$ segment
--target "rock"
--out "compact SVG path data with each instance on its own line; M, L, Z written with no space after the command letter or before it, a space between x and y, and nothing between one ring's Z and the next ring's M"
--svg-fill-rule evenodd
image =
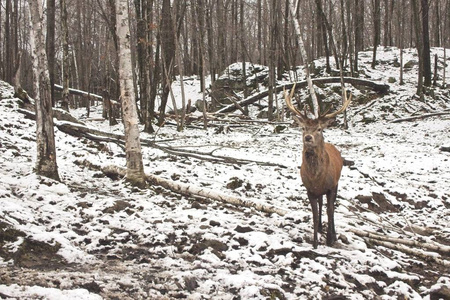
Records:
M211 226L216 227L220 226L221 224L221 223L217 221L211 220L209 223Z
M407 62L404 65L404 69L409 69L413 68L413 67L418 65L420 63L416 60L411 60Z
M197 288L199 286L197 282L196 278L192 277L185 277L184 280L185 285L185 289L189 292L191 292Z
M205 249L210 248L218 252L220 252L228 250L228 246L224 243L217 240L204 240L193 245L189 251L190 254L196 255L201 254Z
M450 299L450 288L446 286L441 286L441 287L437 289L433 289L430 294L430 300L449 299Z
M237 177L231 177L229 184L228 182L226 186L229 190L230 189L234 190L242 186L244 182L243 180Z
M116 201L115 201L114 205L103 210L103 213L107 213L111 214L117 212L119 212L128 208L130 208L135 207L127 201L122 200L118 200Z
M364 114L363 117L362 121L360 121L366 124L368 124L376 122L376 118L375 115L369 114Z
M201 204L197 201L194 201L191 206L191 208L198 209L202 209L202 210L206 209L206 206L205 206Z
M245 233L254 231L251 227L247 226L242 226L238 225L235 229L235 231L241 233Z
M81 287L86 289L87 290L92 293L100 294L102 292L102 288L94 281L91 281L91 282L81 285Z
M450 152L450 146L441 146L440 149L440 151L446 152Z
M211 95L214 100L212 104L212 111L223 105L232 103L229 99L230 95L247 90L247 91L256 89L259 84L267 85L268 79L268 67L250 63L246 63L245 76L245 80L242 71L242 63L233 63L224 70L221 75L213 84L211 90Z
M392 83L391 84L396 82L397 80L393 77L389 77L388 79L388 83Z

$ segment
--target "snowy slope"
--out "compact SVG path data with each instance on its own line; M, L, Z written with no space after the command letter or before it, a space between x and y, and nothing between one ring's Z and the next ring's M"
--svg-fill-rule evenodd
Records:
M372 93L352 88L356 101L348 108L349 129L333 128L326 131L326 140L335 144L353 165L343 168L335 217L339 241L332 247L324 246L325 236L320 237L320 247L315 251L311 246L312 218L305 190L298 175L301 158L300 130L290 126L280 133L274 133L275 124L257 123L232 128L229 133L215 133L216 128L204 130L190 128L179 134L172 125L161 128L154 137L143 133L142 138L154 139L162 145L205 152L215 150L213 154L253 160L255 163L240 165L222 164L186 157L171 155L155 148L143 147L145 171L165 178L267 203L289 211L285 217L203 199L183 197L158 187L139 190L83 166L84 160L99 165L126 165L123 150L114 143L98 143L70 136L56 130L58 165L62 182L58 183L34 175L33 168L36 154L34 121L26 119L18 111L18 103L10 86L0 81L0 296L15 299L362 299L398 299L430 299L430 293L450 286L450 256L448 252L420 250L414 256L357 236L355 230L375 232L384 236L426 243L450 246L450 153L440 149L450 146L450 115L444 115L407 122L391 122L397 119L436 112L450 112L450 94L448 89L436 88L434 98L427 96L425 103L414 97L417 66L405 72L405 85L398 85L399 68L393 66L399 49L382 49L377 53L380 63L375 71L370 69L371 52L360 53L361 65L367 79L390 84L390 94L359 104L357 100ZM107 122L95 120L102 114L99 108L91 114L92 120L83 119L84 109L72 112L89 126L110 132L122 133L122 126L109 127ZM201 98L194 79L190 79L188 92L191 99ZM416 59L413 49L405 51L405 62ZM442 60L443 49L433 49ZM255 162L269 162L275 165L267 166Z

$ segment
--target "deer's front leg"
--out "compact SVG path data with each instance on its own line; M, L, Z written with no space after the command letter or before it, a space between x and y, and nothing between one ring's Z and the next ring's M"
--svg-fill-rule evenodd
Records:
M318 199L318 232L321 233L323 232L322 223L322 214L323 200L323 196L319 196Z
M313 247L316 249L318 245L318 239L319 219L318 203L318 199L317 197L312 195L308 192L308 197L310 202L313 215L313 227L314 231L313 236Z

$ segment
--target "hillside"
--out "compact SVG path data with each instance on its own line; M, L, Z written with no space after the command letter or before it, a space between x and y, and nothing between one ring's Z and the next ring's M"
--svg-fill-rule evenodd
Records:
M335 218L338 241L333 247L325 246L325 236L321 236L319 248L315 250L311 245L312 219L309 203L298 173L301 157L300 129L284 124L281 132L276 128L279 124L261 122L233 123L235 119L221 120L207 130L189 128L180 133L174 126L165 126L154 135L142 134L141 138L155 141L160 148L143 146L145 172L167 179L271 205L288 212L284 215L272 214L202 198L185 197L157 186L141 190L131 187L121 178L112 178L87 166L125 166L124 150L116 143L94 141L66 134L56 129L56 142L61 183L36 176L33 171L36 152L34 123L19 112L18 99L13 98L13 87L0 81L0 297L10 299L434 299L450 296L450 89L437 87L422 101L414 96L417 73L417 64L405 71L405 85L399 85L398 48L383 48L378 52L379 63L376 70L370 69L371 53L360 53L363 78L390 85L389 93L381 96L356 87L350 87L355 99L348 109L349 128L345 130L339 126L326 130L325 139L338 147L350 165L344 167L339 187ZM87 119L84 108L70 112L89 127L113 133L123 133L120 125L111 127L101 119L101 107L95 107ZM160 147L169 147L253 161L245 164L214 162L204 158L168 153ZM417 59L414 50L406 50L405 63ZM189 88L191 99L201 98L197 89ZM175 95L179 95L179 82L174 82ZM251 106L251 115L256 115L260 108ZM443 49L432 49L442 58ZM190 84L195 87L199 82L193 78ZM332 88L328 86L322 89L328 93ZM314 63L319 69L323 60ZM360 236L370 232L372 237Z

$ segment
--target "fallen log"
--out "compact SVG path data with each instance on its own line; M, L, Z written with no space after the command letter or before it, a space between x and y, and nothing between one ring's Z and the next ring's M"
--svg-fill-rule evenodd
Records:
M426 261L430 261L434 262L443 266L450 267L450 260L441 259L438 254L426 252L420 249L416 249L405 245L392 243L392 242L383 241L375 239L367 238L363 238L367 244L371 244L370 243L374 244L395 250L400 251L404 253L418 257Z
M412 247L416 247L421 248L446 254L446 255L450 255L450 246L448 246L436 243L423 243L413 240L407 240L399 238L395 238L379 234L373 232L363 231L353 228L349 228L348 231L352 232L358 236L381 241L389 242L397 244L400 244Z
M439 112L426 114L415 116L403 118L396 119L391 121L391 123L397 123L404 122L413 121L421 119L429 118L430 117L446 115L450 115L450 112L445 112Z
M151 174L145 174L146 181L152 185L157 185L182 195L189 197L197 197L204 198L224 203L231 204L236 206L252 208L265 213L275 213L283 217L289 211L277 207L252 200L224 194L210 189L198 187L191 185L173 181ZM111 165L103 167L97 166L90 162L85 160L85 161L79 163L91 169L100 170L109 177L126 177L126 169L116 166Z
M153 140L140 138L142 146L149 146L160 150L168 154L173 155L204 160L216 163L222 163L236 165L243 165L253 163L265 166L272 166L286 168L289 166L281 164L268 162L234 158L229 156L215 155L214 153L217 149L209 152L205 152L182 149L178 149L168 146L164 146ZM99 130L81 124L77 124L67 121L55 121L54 124L61 132L77 137L82 137L99 142L114 142L122 148L125 146L125 139L123 134L112 133ZM24 109L19 109L19 112L25 114L27 118L35 120L35 113Z
M90 97L96 100L101 101L103 100L103 97L99 95L92 93L76 89L70 88L69 89L69 94L85 97ZM60 85L54 84L54 87L56 91L63 91L63 87ZM117 101L111 100L112 102L116 102Z
M368 87L381 94L387 93L389 90L389 85L378 83L371 81L357 78L349 77L344 77L344 82L349 83L355 86L363 86ZM241 107L246 106L255 102L263 98L268 96L270 90L266 90L246 98L242 100L237 102ZM328 77L326 78L320 78L312 79L313 84L320 84L341 83L341 77ZM237 109L237 105L233 103L220 109L215 113L225 113L232 112ZM288 83L276 87L275 90L278 93L284 90L284 89L288 90L293 89L294 83ZM295 83L295 89L301 89L307 87L307 81L301 81Z

